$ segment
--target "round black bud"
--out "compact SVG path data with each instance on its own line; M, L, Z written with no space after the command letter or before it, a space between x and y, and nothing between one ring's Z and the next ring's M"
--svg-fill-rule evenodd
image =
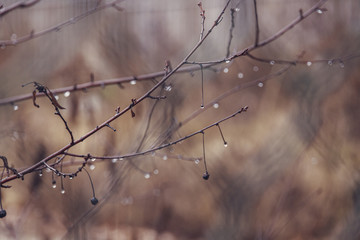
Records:
M5 210L3 209L1 209L0 212L0 218L4 218L7 214Z
M91 200L92 205L96 205L98 203L98 199L95 197L94 196Z
M205 172L202 177L203 177L204 180L208 180L210 176L208 172Z

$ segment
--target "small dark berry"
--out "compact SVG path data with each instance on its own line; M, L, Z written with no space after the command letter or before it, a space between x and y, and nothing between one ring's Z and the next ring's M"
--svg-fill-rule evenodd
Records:
M98 199L95 197L94 196L91 200L92 205L96 205L98 203Z
M4 218L7 214L5 210L3 209L1 209L0 212L0 218Z
M203 179L206 180L208 180L210 176L208 172L205 172L203 175Z

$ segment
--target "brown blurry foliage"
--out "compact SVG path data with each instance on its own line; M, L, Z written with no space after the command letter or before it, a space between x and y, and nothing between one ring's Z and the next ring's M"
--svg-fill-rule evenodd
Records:
M169 92L161 90L167 98L157 102L149 122L149 117L155 101L149 98L133 108L136 115L133 119L130 112L110 124L116 131L106 128L72 149L72 153L108 156L131 153L148 149L168 141L173 141L217 121L244 106L249 106L248 112L220 124L225 138L229 145L225 149L218 129L213 128L205 132L207 166L211 176L208 181L202 181L203 162L196 164L193 159L202 158L202 139L200 135L158 152L121 161L96 161L94 171L90 171L99 203L96 207L90 205L91 186L85 173L73 179L63 178L65 194L60 194L60 179L56 177L56 188L52 189L52 174L44 170L41 177L36 173L26 175L24 181L12 180L10 189L1 189L2 204L8 215L0 221L0 239L287 239L360 239L359 116L359 61L356 57L344 62L313 62L320 59L334 59L359 54L360 21L359 17L360 3L355 0L328 0L321 14L315 13L275 41L252 52L256 57L275 60L274 65L244 56L203 71L205 104L237 85L274 73L285 65L275 63L277 59L294 60L304 51L303 61L312 63L292 66L283 74L263 83L262 87L253 86L242 90L218 102L219 108L211 107L184 124L168 140L167 131L199 109L201 102L201 71L174 75L166 82L173 89ZM121 11L111 8L102 10L60 30L20 44L0 49L0 99L33 92L31 88L21 88L21 84L36 81L51 89L89 82L91 72L96 80L137 75L161 71L168 59L174 65L181 61L199 39L202 19L196 1L156 0L147 1L135 0L120 2ZM17 111L12 104L0 107L0 155L6 156L10 165L18 169L32 165L68 143L69 135L50 102L43 98L37 98L36 102L41 108L35 108L31 100L16 103ZM67 97L59 93L59 103L67 109L61 110L76 139L83 135L113 115L118 106L124 108L154 85L154 81L138 81L135 86L126 82L120 86L108 86L73 92ZM98 4L97 0L62 1L42 0L29 7L16 9L0 17L0 39L10 39L13 34L20 36L52 26L91 9ZM197 61L211 61L226 58L231 22L231 8L236 9L230 55L254 43L256 33L253 0L232 0L222 20L190 60ZM299 15L299 9L307 10L317 1L257 0L259 41L268 38ZM202 5L206 18L204 22L205 33L227 1L203 0ZM149 129L140 148L139 144L149 123ZM66 167L66 172L76 171L77 165ZM12 1L3 0L0 5L8 6ZM147 173L151 174L149 179L143 178Z

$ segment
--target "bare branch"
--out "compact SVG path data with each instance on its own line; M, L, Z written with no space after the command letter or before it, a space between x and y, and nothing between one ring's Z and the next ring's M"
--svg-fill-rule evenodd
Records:
M41 31L37 32L31 31L31 33L27 35L18 38L14 40L15 39L7 40L0 40L0 46L4 47L7 46L14 46L25 42L42 36L54 31L58 31L65 27L75 23L85 18L90 15L109 7L114 7L115 5L124 0L115 0L108 3L100 5L98 5L92 9L84 13L74 17L68 20L51 27Z
M41 0L23 0L25 1L21 1L14 3L11 5L7 7L4 7L0 8L0 16L2 17L6 15L8 13L18 8L25 8L30 7L39 2Z
M255 41L254 46L257 47L259 42L259 35L260 31L259 28L258 15L257 8L257 4L256 0L253 0L254 4L255 18Z

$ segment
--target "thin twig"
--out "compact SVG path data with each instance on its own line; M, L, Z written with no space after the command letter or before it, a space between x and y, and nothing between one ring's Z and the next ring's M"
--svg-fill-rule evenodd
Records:
M18 8L25 8L30 7L39 2L41 0L25 0L21 1L14 3L11 5L7 7L4 7L0 8L0 16L2 17L6 15L8 13Z
M253 0L254 4L255 18L255 41L254 46L257 47L259 42L259 32L260 34L259 24L258 17L257 4L256 0Z
M73 24L85 18L90 15L102 10L106 8L112 7L118 3L125 0L115 0L108 3L100 5L98 5L92 9L88 11L56 25L48 28L44 30L37 32L31 31L31 33L27 35L20 37L16 39L4 40L0 40L0 46L3 47L10 46L14 46L25 42L42 36L47 34L51 32L58 31L65 27Z
M198 134L202 133L211 128L218 125L219 124L232 118L239 114L248 110L248 109L247 105L239 110L228 116L220 120L201 129L174 141L164 144L160 146L149 149L141 152L137 152L128 154L113 156L90 156L97 159L112 159L116 158L117 159L121 158L123 159L130 158L155 152L156 151L163 149L181 142L186 140ZM74 157L83 158L89 155L84 155L69 153L65 153L65 155Z
M229 57L230 53L231 41L232 43L233 36L233 32L235 25L235 14L236 10L233 8L231 8L231 26L229 32L229 39L227 49L226 57Z

